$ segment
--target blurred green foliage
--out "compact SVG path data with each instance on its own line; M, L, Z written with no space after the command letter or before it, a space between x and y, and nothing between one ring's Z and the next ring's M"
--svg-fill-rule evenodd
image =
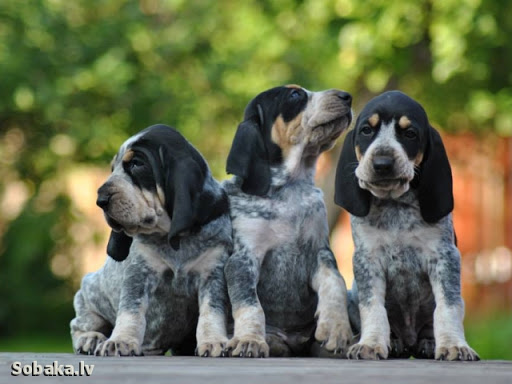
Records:
M161 122L175 126L205 155L217 177L225 177L224 163L233 133L248 101L260 91L280 84L297 83L314 90L335 87L349 91L354 95L356 112L369 97L386 89L398 88L421 100L435 124L449 131L495 132L502 135L512 135L512 103L511 66L512 2L497 0L417 0L370 0L363 2L352 0L188 0L2 0L0 4L0 201L0 338L30 332L66 333L72 313L71 302L75 287L73 280L55 277L49 266L56 253L67 254L73 265L71 225L81 217L59 177L80 164L95 164L108 169L108 163L124 139L148 125ZM19 210L8 210L9 198L24 195Z

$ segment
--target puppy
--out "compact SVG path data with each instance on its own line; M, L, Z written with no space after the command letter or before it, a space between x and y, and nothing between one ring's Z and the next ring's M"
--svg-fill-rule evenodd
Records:
M153 125L127 140L112 161L112 174L98 190L97 205L102 208L107 222L113 231L107 248L110 257L99 271L86 275L74 299L75 317L71 322L71 332L74 350L78 353L106 356L119 355L163 354L171 348L174 353L194 353L194 330L197 338L197 353L202 356L220 356L225 348L227 294L223 272L224 264L232 248L231 230L227 197L223 189L212 177L204 158L176 130L163 125Z
M336 90L312 92L298 86L292 85L274 88L261 93L249 103L245 111L244 120L238 127L227 162L227 172L236 175L224 184L229 197L233 229L234 251L226 263L225 271L234 322L234 334L228 344L230 355L244 357L286 356L333 354L344 355L352 336L346 307L346 288L329 245L326 211L321 190L314 186L315 163L320 153L331 148L341 133L351 122L351 97L348 93Z
M422 106L401 92L391 91L374 98L365 106L357 120L355 128L346 137L337 168L335 202L350 212L355 250L353 259L355 282L352 298L359 309L361 335L360 342L349 349L348 357L354 359L374 359L387 358L391 346L392 356L431 358L453 360L479 360L478 356L465 341L463 326L464 304L461 295L460 272L460 255L455 243L455 235L452 220L453 201L451 168L440 135L430 124ZM353 323L358 324L359 319L355 318Z

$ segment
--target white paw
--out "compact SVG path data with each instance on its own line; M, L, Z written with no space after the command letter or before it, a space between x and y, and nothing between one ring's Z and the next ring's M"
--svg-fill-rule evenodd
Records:
M113 339L111 338L98 345L95 351L95 355L100 356L143 356L140 344L136 340L119 338Z
M198 343L196 350L196 355L203 357L222 357L227 356L226 349L227 339L222 339L214 341L205 341Z
M106 336L99 332L91 331L90 332L86 332L79 336L75 344L75 352L78 354L86 354L90 355L94 354L96 347L107 339Z
M320 322L319 320L315 333L315 339L320 343L322 348L334 354L340 354L343 356L346 354L348 346L350 345L353 335L348 321L335 323L329 322Z
M352 346L349 350L347 356L349 359L353 359L357 360L361 359L366 360L376 360L387 359L389 351L387 346L382 344L374 344L370 345L361 343L359 343Z
M460 345L440 345L436 347L435 352L435 360L447 360L451 361L455 360L470 361L475 361L480 360L479 355L471 348L466 344Z
M234 337L228 342L227 347L228 352L230 356L239 357L269 357L269 347L264 338L256 335L247 335L249 336L238 337Z

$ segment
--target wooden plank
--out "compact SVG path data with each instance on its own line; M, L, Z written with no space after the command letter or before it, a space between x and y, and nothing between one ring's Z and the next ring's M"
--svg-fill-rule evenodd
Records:
M0 383L23 383L27 382L56 383L62 382L105 383L113 384L122 383L140 383L147 384L155 382L188 384L189 383L211 383L236 384L261 382L265 384L284 383L338 384L361 383L369 384L391 382L395 384L445 383L456 384L487 383L512 383L512 361L446 362L426 360L351 361L345 360L302 358L276 358L258 359L175 357L104 357L80 356L69 354L5 353L0 353ZM70 364L77 370L81 361L87 364L93 364L94 368L90 377L39 377L11 376L12 363L32 364L35 360L40 366L51 365L56 361L60 365Z

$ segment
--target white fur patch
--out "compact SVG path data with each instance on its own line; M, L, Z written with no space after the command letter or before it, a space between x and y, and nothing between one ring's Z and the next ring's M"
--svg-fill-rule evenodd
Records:
M385 306L385 293L386 289L384 281L374 281L372 285L372 294L370 302L367 306L359 304L359 308L361 319L361 336L359 344L371 346L380 346L382 350L387 350L390 345L390 327Z
M213 310L208 297L207 297L200 303L198 324L196 332L197 342L199 345L205 343L227 343L226 319L223 314Z
M136 340L141 345L143 341L146 325L145 312L146 308L142 306L137 313L130 313L122 311L117 315L116 323L111 336L109 339Z
M267 220L259 218L243 217L238 217L233 222L233 227L239 232L238 236L251 251L261 264L267 251L280 245L285 244L293 238L294 233L294 229L291 224L281 220Z

